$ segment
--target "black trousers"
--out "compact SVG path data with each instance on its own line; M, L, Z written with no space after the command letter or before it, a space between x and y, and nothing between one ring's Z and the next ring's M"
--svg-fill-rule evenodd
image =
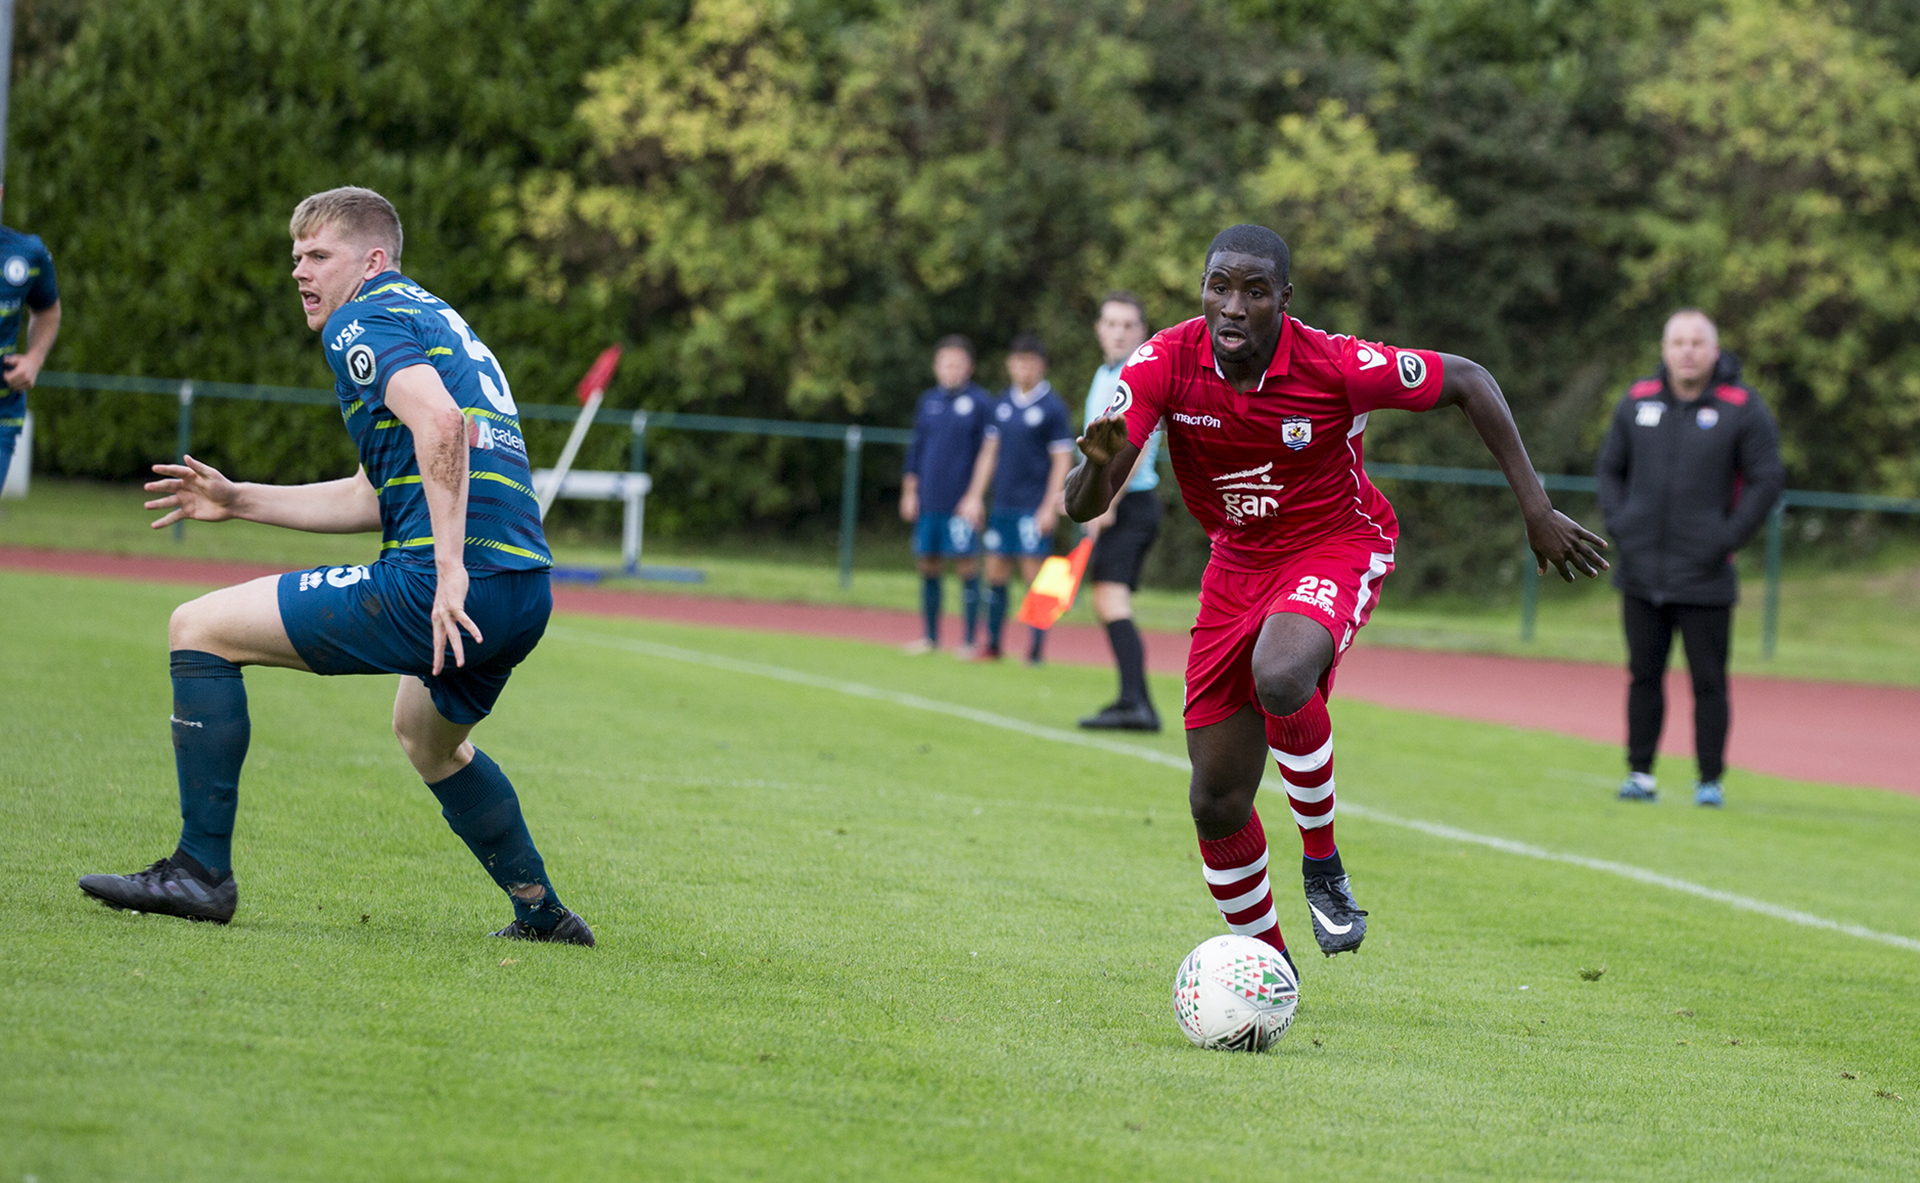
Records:
M1699 780L1717 781L1723 773L1726 738L1730 719L1727 677L1732 606L1659 604L1629 595L1623 597L1623 617L1631 677L1627 700L1629 766L1632 771L1651 773L1665 716L1664 679L1675 629L1680 630L1691 679L1694 701L1694 722Z

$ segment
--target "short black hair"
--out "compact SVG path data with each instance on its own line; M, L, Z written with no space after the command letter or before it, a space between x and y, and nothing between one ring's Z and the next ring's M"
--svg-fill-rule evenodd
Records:
M1122 289L1116 289L1107 292L1100 300L1100 306L1102 310L1106 304L1119 302L1130 305L1135 308L1141 320L1143 327L1147 326L1147 316L1143 302L1139 296L1130 291Z
M1203 268L1203 274L1210 268L1213 258L1224 252L1238 253L1266 260L1272 264L1279 282L1287 283L1290 272L1290 253L1287 244L1277 233L1266 227L1252 224L1241 224L1227 228L1216 235L1209 246Z
M948 348L957 348L963 350L972 362L976 357L973 345L969 338L961 334L950 334L940 338L934 345L934 352L937 353Z
M1016 336L1011 342L1008 348L1009 354L1031 353L1038 356L1044 360L1048 357L1045 344L1039 336L1029 333Z

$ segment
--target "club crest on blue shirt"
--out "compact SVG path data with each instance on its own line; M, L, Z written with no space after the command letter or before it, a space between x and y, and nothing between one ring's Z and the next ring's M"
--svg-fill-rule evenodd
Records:
M1310 418L1296 415L1283 418L1281 426L1281 440L1284 445L1293 450L1301 450L1310 444L1312 436L1312 424Z
M1701 429L1710 429L1717 424L1720 415L1716 407L1708 406L1700 409L1697 414L1696 419L1697 426Z
M954 414L965 416L971 413L974 404L972 398L968 395L963 394L954 400L953 405Z

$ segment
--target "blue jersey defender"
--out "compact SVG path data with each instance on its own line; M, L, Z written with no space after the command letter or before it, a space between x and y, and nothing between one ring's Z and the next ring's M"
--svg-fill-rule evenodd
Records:
M392 726L406 755L441 803L443 816L510 899L516 919L493 936L592 945L592 932L557 898L505 773L467 738L493 707L513 668L535 648L551 610L548 555L510 386L496 358L454 309L397 271L402 229L391 205L373 191L347 187L308 197L293 213L295 278L308 326L319 333L363 467L351 478L294 487L235 483L196 459L157 465L150 508L169 510L153 525L241 518L317 532L381 531L380 555L374 563L291 572L210 593L175 610L169 631L174 692L172 721L183 825L177 850L140 873L84 876L81 889L110 906L226 923L238 905L230 853L240 774L250 731L241 667L266 664L329 674L400 674Z
M25 423L27 392L34 384L58 331L61 310L53 260L41 239L0 225L0 366L4 366L4 382L0 382L0 480L5 479L15 446ZM27 328L25 348L20 342L22 327Z

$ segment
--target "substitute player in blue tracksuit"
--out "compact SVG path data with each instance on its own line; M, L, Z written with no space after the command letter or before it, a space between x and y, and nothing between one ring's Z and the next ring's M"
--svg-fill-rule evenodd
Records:
M241 667L267 665L331 674L400 673L392 726L406 755L443 806L443 816L511 900L516 919L493 936L592 945L592 932L555 894L507 776L467 736L489 713L514 668L539 642L550 614L549 559L512 392L499 362L455 310L398 272L403 233L392 205L370 189L342 188L310 196L291 218L295 278L309 327L320 330L346 424L363 464L353 477L303 486L236 484L197 460L155 466L156 529L183 518L210 521L240 518L322 533L383 532L377 563L287 573L212 592L175 610L169 629L174 700L172 723L183 823L177 851L135 875L86 875L80 888L111 906L225 923L238 903L230 853L238 781L251 733Z
M1076 444L1067 405L1045 380L1047 357L1044 343L1036 336L1022 335L1011 341L1007 365L1011 385L994 407L982 460L991 473L992 507L984 537L989 588L987 659L999 659L1013 563L1018 560L1024 581L1031 583L1043 559L1053 553L1053 533L1063 504L1062 491ZM1033 628L1027 662L1040 663L1045 632Z
M923 637L905 647L908 654L926 654L938 648L944 562L950 560L963 587L964 655L973 649L980 601L978 532L984 524L984 495L987 472L981 465L993 396L972 381L974 359L972 343L964 336L949 335L936 342L932 365L937 384L920 395L904 467L899 511L903 520L914 526L913 547L922 579Z
M0 225L0 367L4 368L5 387L0 389L0 480L4 480L26 418L26 392L34 386L58 333L61 313L53 262L41 238ZM19 343L23 320L27 328L25 349Z

